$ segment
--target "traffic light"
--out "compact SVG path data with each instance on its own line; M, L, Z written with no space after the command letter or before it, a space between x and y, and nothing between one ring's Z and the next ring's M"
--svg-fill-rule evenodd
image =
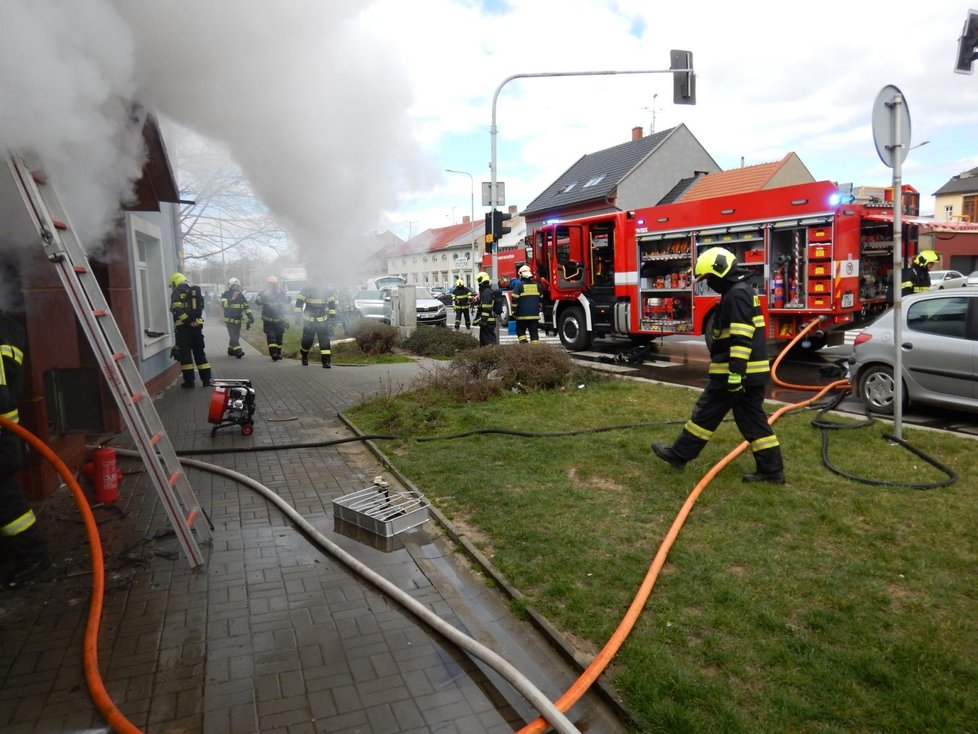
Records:
M485 215L485 232L486 252L488 253L499 247L493 247L493 243L498 242L503 235L511 232L511 227L503 226L504 216L507 221L509 217L501 210L493 210Z
M674 104L695 104L695 74L693 70L693 56L691 51L679 50L670 50L670 68L673 72L674 90Z
M954 72L964 74L972 74L974 61L978 59L978 11L970 10L963 29L962 34L958 41L958 51Z

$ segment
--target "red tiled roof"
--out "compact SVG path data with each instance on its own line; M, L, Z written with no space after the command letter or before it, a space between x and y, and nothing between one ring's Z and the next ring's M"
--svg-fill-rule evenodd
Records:
M464 222L459 224L438 228L434 228L426 230L400 245L397 249L397 254L410 254L435 251L443 249L453 242L461 238L476 229L484 226L482 222Z
M780 161L749 166L725 171L710 173L698 179L679 200L683 202L762 190L766 185L794 154L790 152Z

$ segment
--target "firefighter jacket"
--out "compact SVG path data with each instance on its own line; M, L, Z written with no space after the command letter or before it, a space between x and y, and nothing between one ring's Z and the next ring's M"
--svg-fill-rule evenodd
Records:
M15 423L19 423L19 418L17 402L22 386L22 369L26 340L23 328L14 320L5 314L0 313L0 415Z
M254 321L247 298L244 295L239 289L235 288L226 290L221 296L224 320L227 323L236 323L240 324L243 320L250 324Z
M495 294L490 284L486 283L481 286L479 294L479 300L478 309L473 323L477 325L486 324L494 324L496 321L496 311L494 308Z
M767 382L770 370L767 352L765 323L759 299L752 286L745 279L736 282L722 295L713 319L712 330L713 341L710 350L711 363L709 369L710 378L726 381L730 372L742 375L746 384L762 384Z
M529 320L538 321L540 309L540 291L537 283L531 278L521 278L515 282L511 294L514 315L518 321Z
M276 287L273 288L267 288L259 293L254 300L254 306L262 308L261 315L264 320L286 320L291 300L287 293Z
M295 302L294 310L296 314L301 314L305 321L323 321L335 319L337 315L337 299L324 288L316 286L309 286L301 290Z
M203 298L199 288L191 285L185 281L172 289L170 309L176 327L190 326L192 323L203 323Z
M909 267L902 270L901 285L901 295L904 296L916 293L929 291L931 283L930 274L926 267L914 264Z
M473 292L467 287L463 285L460 286L456 286L451 292L453 308L457 310L464 310L470 307L472 300Z

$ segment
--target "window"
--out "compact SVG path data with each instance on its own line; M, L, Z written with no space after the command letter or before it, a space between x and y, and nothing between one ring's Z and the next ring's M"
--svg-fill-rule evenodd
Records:
M944 210L944 218L943 216L944 221L951 221L953 214L953 205L945 205Z
M140 336L140 356L144 359L168 349L170 345L171 322L166 274L164 270L161 234L159 227L134 215L130 215L130 241L133 252L132 257L135 270L135 293L137 308L137 326Z
M605 174L601 174L590 179L585 183L583 188L591 187L599 183L605 178Z
M578 181L574 181L565 185L556 192L560 194L569 192L576 187Z
M978 195L970 195L962 197L962 214L967 222L974 222L978 221Z
M967 333L966 324L969 298L956 296L931 299L911 304L907 313L907 325L910 330L931 334L961 338L965 338Z

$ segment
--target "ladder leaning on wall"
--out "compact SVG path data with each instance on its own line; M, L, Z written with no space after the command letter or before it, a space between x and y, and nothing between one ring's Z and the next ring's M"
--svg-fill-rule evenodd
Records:
M204 561L198 542L211 541L210 522L200 505L184 472L135 363L90 266L86 250L72 228L57 193L45 175L41 161L31 154L7 152L7 163L41 240L47 259L57 268L61 281L104 375L105 379L135 443L191 567L201 566Z

